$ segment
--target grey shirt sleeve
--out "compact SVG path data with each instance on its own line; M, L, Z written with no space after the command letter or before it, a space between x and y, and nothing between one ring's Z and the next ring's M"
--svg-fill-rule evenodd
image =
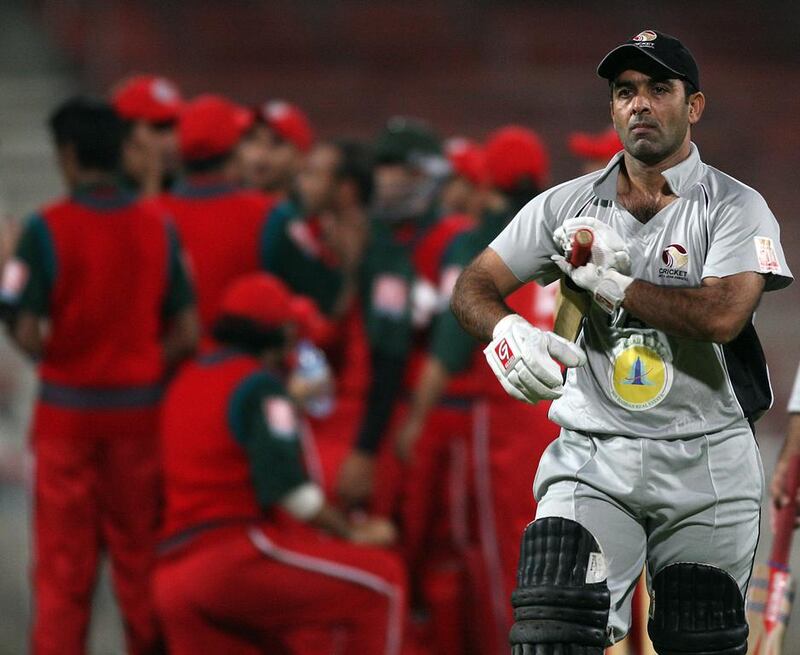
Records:
M797 372L790 397L788 402L787 409L788 413L800 413L800 368L799 366Z
M518 279L523 283L534 279L543 286L559 278L560 271L550 259L553 254L561 254L552 236L553 232L560 223L553 208L551 192L544 192L525 205L504 229L489 245L500 257Z
M762 196L753 190L749 190L722 204L711 222L709 233L710 242L701 277L723 277L749 271L765 274L767 278L765 290L775 290L788 286L792 279L780 242L780 229L777 221Z

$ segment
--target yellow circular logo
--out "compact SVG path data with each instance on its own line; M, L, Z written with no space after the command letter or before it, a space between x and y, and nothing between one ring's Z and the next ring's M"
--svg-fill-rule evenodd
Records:
M612 398L620 405L634 411L640 411L652 408L660 403L668 393L672 382L672 373L671 366L655 349L643 344L634 344L617 351L610 376Z

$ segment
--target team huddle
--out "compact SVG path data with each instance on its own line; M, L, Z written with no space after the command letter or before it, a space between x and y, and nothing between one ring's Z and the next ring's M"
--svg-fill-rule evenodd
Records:
M744 655L747 637L743 600L755 553L763 478L752 425L772 402L766 366L751 318L762 293L790 283L776 220L758 193L704 163L689 136L705 105L693 56L675 38L647 29L608 54L597 71L609 84L614 132L575 136L569 146L587 162L586 175L549 189L549 154L536 132L513 124L495 130L480 144L460 137L444 141L423 121L395 116L370 143L347 139L320 141L300 108L277 100L250 109L213 93L186 100L169 80L144 75L124 80L103 100L75 97L56 109L49 123L69 195L31 215L3 272L0 300L13 341L37 361L41 384L30 438L35 459L32 654L85 652L99 557L107 550L130 653L499 654L523 655L599 655L631 628L631 594L644 567L654 601L649 628L657 653ZM552 333L559 278L588 300L576 342ZM574 234L589 229L594 239L588 264L570 263Z

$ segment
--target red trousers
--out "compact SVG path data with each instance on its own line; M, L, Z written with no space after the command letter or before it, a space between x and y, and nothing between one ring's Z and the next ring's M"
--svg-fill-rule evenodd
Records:
M308 634L324 627L340 636L336 652L363 655L398 655L401 647L406 598L404 573L400 560L390 552L351 544L306 527L266 524L214 529L198 537L182 551L160 559L155 578L156 600L171 655L195 655L202 652L226 655L274 654L325 655L307 638L295 638L298 631Z
M461 408L442 406L433 412L415 449L413 460L404 473L401 497L402 535L413 591L430 615L430 653L471 653L487 655L508 653L508 634L512 621L510 597L515 585L520 540L523 530L536 514L532 486L536 466L547 444L557 436L558 428L546 419L547 406L529 406L512 399L488 398Z
M104 548L110 556L113 583L124 621L128 651L134 655L156 652L158 647L155 616L150 587L159 506L157 436L157 409L87 411L66 409L40 403L35 413L32 444L35 460L33 591L35 600L32 640L32 655L81 655L86 652L86 642L99 559Z

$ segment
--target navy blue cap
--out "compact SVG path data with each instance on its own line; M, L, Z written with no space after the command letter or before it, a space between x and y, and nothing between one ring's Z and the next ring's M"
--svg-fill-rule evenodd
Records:
M622 72L629 69L638 70L647 74L665 73L672 77L689 81L698 91L700 88L698 67L691 53L677 38L654 30L644 30L625 43L615 48L604 57L596 70L599 76L612 81Z

